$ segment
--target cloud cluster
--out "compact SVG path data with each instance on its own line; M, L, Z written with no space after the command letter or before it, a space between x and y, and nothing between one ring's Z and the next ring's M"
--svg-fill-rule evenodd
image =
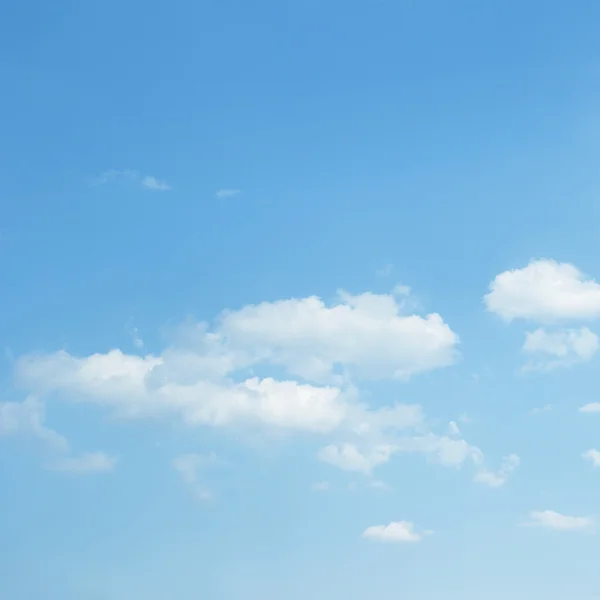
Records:
M489 286L489 293L483 297L487 309L509 323L518 319L538 323L544 326L527 333L523 350L530 358L523 370L547 371L562 367L570 367L580 362L588 362L596 353L599 346L598 336L586 327L568 328L557 324L569 321L591 320L600 316L600 284L586 276L572 264L543 259L531 261L526 267L507 271L496 276ZM547 329L552 324L554 329Z
M188 323L178 330L171 344L158 354L128 354L116 349L79 358L64 351L23 356L16 363L16 379L26 390L44 398L58 397L71 402L98 404L124 419L177 419L191 426L238 427L306 433L331 439L317 452L318 459L343 470L368 474L398 453L422 454L439 464L456 468L469 461L477 471L485 472L483 452L462 439L457 428L451 436L433 433L420 406L401 404L372 408L361 398L361 385L368 381L386 379L404 380L423 372L452 365L458 358L458 337L438 314L404 314L403 300L408 292L404 289L388 294L367 293L356 295L340 292L335 302L328 304L316 297L266 302L220 313L212 327L207 323ZM281 377L258 376L254 370L280 373ZM487 484L492 480L481 474L479 480Z

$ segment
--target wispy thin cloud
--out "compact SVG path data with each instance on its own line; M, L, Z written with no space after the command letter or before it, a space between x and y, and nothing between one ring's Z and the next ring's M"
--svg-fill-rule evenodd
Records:
M217 198L223 198L221 199L234 197L242 193L240 189L232 188L224 188L222 189L217 190L215 194Z
M159 179L151 175L143 175L138 171L130 169L118 170L112 169L102 173L90 183L94 186L101 185L119 181L127 181L138 184L145 188L157 191L167 191L172 189L171 185L164 180Z
M200 471L213 466L221 462L213 452L205 456L193 453L179 456L173 460L172 466L178 472L182 479L192 490L196 498L205 501L213 499L213 492L200 483Z
M141 185L149 189L160 191L166 191L171 190L171 186L164 180L160 180L152 176L144 176L141 181Z
M60 471L77 474L88 474L108 472L114 470L117 462L117 458L101 452L95 452L93 453L86 453L79 456L65 458L59 461L50 467L50 470Z
M524 526L548 528L560 531L583 531L594 532L596 523L592 517L578 517L561 514L555 511L549 510L533 511L529 514L530 520L522 524Z

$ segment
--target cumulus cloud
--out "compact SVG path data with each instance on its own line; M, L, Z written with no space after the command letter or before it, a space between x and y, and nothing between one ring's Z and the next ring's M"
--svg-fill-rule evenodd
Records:
M586 327L582 327L578 329L566 329L550 332L542 328L527 333L523 348L524 352L535 358L524 366L524 370L550 370L563 367L569 367L579 362L587 362L595 355L599 346L598 336Z
M526 319L544 322L565 319L588 319L600 316L600 284L586 276L572 264L543 259L531 261L525 268L506 271L496 276L490 285L490 290L484 299L487 309L509 322L518 319Z
M220 427L260 427L280 432L302 432L331 438L318 453L320 459L338 468L367 474L398 453L421 454L444 466L459 467L467 461L483 469L483 452L462 439L456 426L450 436L434 434L419 406L398 403L374 409L366 404L358 386L364 380L403 379L452 364L457 358L458 337L437 313L424 316L402 314L399 296L410 292L405 288L393 293L351 295L342 291L335 302L328 304L316 297L262 303L220 313L212 327L206 323L188 323L177 330L170 345L158 354L128 354L119 349L78 357L64 351L23 356L16 363L16 379L25 389L44 397L102 406L122 419L178 419L189 425ZM278 378L263 375L271 369L278 373ZM262 376L251 374L258 369Z
M356 295L340 292L338 302L328 306L320 298L314 297L267 302L245 307L240 310L223 313L219 319L220 331L237 347L251 349L264 362L283 366L293 375L319 382L332 380L335 370L345 370L358 377L372 379L393 378L406 379L418 373L451 365L457 360L458 337L438 314L404 316L400 314L401 305L396 295L367 293Z
M579 412L586 413L600 413L600 403L598 402L592 402L594 403L589 403L580 407Z
M584 459L591 461L593 466L596 467L600 467L600 451L599 451L595 449L591 449L587 451L582 455Z
M483 467L476 475L474 479L478 482L489 486L495 488L503 486L512 472L520 465L520 458L515 454L511 454L503 459L502 465L499 470L493 471Z
M523 525L547 528L562 531L595 531L595 520L590 517L577 517L565 515L551 510L546 510L542 511L532 511L529 516L530 520Z
M429 531L421 533L416 532L413 523L406 521L399 521L384 525L377 525L366 528L362 535L364 538L380 542L403 543L411 543L418 542L422 539L424 535L429 535L433 532Z
M329 306L316 297L249 306L220 315L212 332L206 324L193 325L185 343L167 348L161 355L128 355L118 349L79 358L62 351L50 354L24 356L17 363L17 376L25 386L45 394L59 392L75 400L106 404L123 416L135 417L177 414L189 422L219 425L250 421L286 428L323 432L334 429L345 419L348 408L347 378L335 374L336 369L371 378L406 378L417 373L449 365L456 359L457 336L438 315L400 317L394 297L389 295L364 294L360 296L345 295L342 302ZM280 381L270 378L239 378L240 371L259 364L283 367L292 376L301 377L306 383L291 379Z

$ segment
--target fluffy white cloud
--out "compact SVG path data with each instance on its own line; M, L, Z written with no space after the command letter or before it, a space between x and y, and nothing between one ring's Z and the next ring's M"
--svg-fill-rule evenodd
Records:
M530 514L530 521L524 524L530 526L535 526L553 529L561 531L593 531L595 528L595 520L590 517L577 517L565 515L549 510L543 511L532 511Z
M366 473L370 473L375 467L388 461L395 450L393 446L386 444L377 445L366 450L359 450L354 444L348 443L341 444L332 444L325 447L319 451L318 456L321 460L341 469L349 471L354 471Z
M595 402L593 403L589 403L580 407L579 412L586 413L600 413L600 404L599 402Z
M330 381L335 370L346 371L356 376L376 379L393 377L403 379L418 373L450 365L457 359L458 337L438 314L404 316L400 314L401 305L395 295L366 293L354 296L341 291L339 302L328 307L320 298L314 297L267 302L224 313L219 320L219 331L234 347L253 353L260 362L284 366L289 373L317 382Z
M600 467L600 451L599 451L595 449L591 449L587 451L582 455L584 459L589 460L591 461L594 467Z
M503 486L506 482L509 476L520 464L520 458L515 454L511 454L503 459L502 465L498 471L493 471L486 468L481 469L475 476L476 481L494 488Z
M524 268L506 271L496 276L490 285L490 290L484 299L487 309L507 321L521 318L542 321L552 321L560 319L588 319L600 316L600 284L586 276L573 265L568 263L561 263L551 260L533 260Z
M413 523L406 521L399 521L384 525L370 526L361 534L365 538L382 542L393 542L397 543L410 542L417 542L421 540L424 535L429 535L433 532L429 531L421 533L415 531Z
M345 377L336 376L335 370L371 377L407 377L418 372L448 365L456 358L457 337L438 315L420 316L400 316L395 296L368 294L357 296L344 295L341 302L329 307L316 297L248 306L238 311L226 311L218 319L213 332L204 324L190 326L181 339L158 356L128 355L119 350L79 358L62 351L51 354L25 356L17 362L17 377L26 387L42 394L56 393L74 400L108 405L123 417L178 415L191 423L223 425L251 422L283 428L323 432L335 429L346 419L349 406L348 395L352 393ZM242 372L255 365L284 367L290 375L303 377L308 383L254 377L240 378ZM407 418L398 408L395 413L380 413L387 419Z
M58 461L51 466L52 470L72 473L77 474L87 474L107 472L114 470L117 462L117 458L101 452L95 452L93 453L85 453L80 456L70 457L66 457Z
M221 313L212 329L205 323L188 323L176 331L171 344L159 354L135 355L116 349L79 358L64 351L20 357L16 364L17 381L26 389L45 397L103 406L121 418L176 418L188 424L218 427L258 427L333 436L319 453L319 458L343 470L369 473L397 453L419 453L442 465L459 468L466 460L483 469L483 453L460 437L457 425L450 436L433 434L419 406L400 404L374 409L364 404L355 383L362 379L405 378L418 373L451 364L457 357L458 338L437 313L430 316L404 315L401 300L410 290L403 288L391 294L340 294L338 300L329 306L317 297L268 302ZM281 378L255 376L252 369L275 370Z
M589 361L597 352L599 345L598 336L586 327L582 327L578 329L566 329L550 332L542 328L527 333L523 349L527 354L538 357L524 366L525 370L549 370L562 367L569 367L579 362Z

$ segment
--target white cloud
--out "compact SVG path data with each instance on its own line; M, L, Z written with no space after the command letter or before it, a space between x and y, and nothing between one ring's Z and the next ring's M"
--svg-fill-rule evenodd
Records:
M389 440L374 443L369 439L358 444L350 443L331 444L321 449L318 454L319 459L342 470L358 472L369 474L378 466L387 463L395 453L406 453L423 454L429 457L432 461L447 467L460 468L465 461L469 460L476 465L481 465L483 461L483 454L477 447L472 446L462 439L456 439L431 433L384 436L385 431L379 430L377 438Z
M229 198L234 197L240 194L241 194L241 190L233 188L228 188L224 189L221 189L217 190L216 194L215 194L217 198Z
M219 321L221 332L238 348L251 349L265 362L285 367L291 374L319 382L331 380L335 369L342 369L358 377L378 379L391 377L405 379L418 373L451 365L457 360L458 337L438 314L403 316L399 314L401 306L395 295L366 293L355 296L341 291L338 302L329 306L317 297L266 302L223 313Z
M588 319L600 316L600 284L586 276L573 265L544 259L531 261L526 267L501 273L490 283L490 291L484 298L487 309L507 321L518 319L529 319L543 322L561 319Z
M590 517L577 517L564 515L554 511L548 510L543 511L532 511L530 514L530 521L524 524L527 526L535 526L562 531L593 531L595 528L595 520Z
M213 495L211 491L199 483L199 475L202 470L215 465L220 462L216 455L212 453L206 456L190 453L175 458L172 464L174 469L179 473L183 480L193 491L197 499L202 500L207 500L212 499Z
M599 451L595 449L591 449L587 451L582 455L584 459L589 460L591 461L594 467L600 467L600 451Z
M87 474L107 472L114 470L117 462L117 458L100 452L82 454L81 456L69 457L64 458L58 461L50 467L53 470L67 472L77 474Z
M460 437L457 426L450 437L432 433L419 406L400 404L374 409L365 404L355 382L361 379L407 378L418 373L450 365L457 359L458 338L438 314L401 316L397 295L367 293L356 296L341 292L337 301L329 305L315 297L268 302L221 313L212 329L205 323L189 323L177 330L170 345L159 354L140 356L116 349L79 358L64 351L25 356L16 361L16 380L26 389L45 397L104 406L119 418L180 419L186 424L219 427L261 427L277 431L302 432L332 436L317 455L325 462L345 470L368 473L398 453L425 454L431 461L450 467L460 467L466 460L483 469L483 453ZM275 367L281 378L248 376L251 369L260 368L262 372Z
M416 542L420 541L424 535L428 535L432 533L430 531L419 533L415 531L413 523L406 521L399 521L384 525L371 526L365 529L362 535L365 538L382 542L396 542L394 543Z
M526 333L526 338L523 349L527 354L538 357L525 365L524 370L550 370L562 367L569 367L579 362L590 361L597 351L599 346L598 336L586 327L582 327L578 329L566 329L550 332L542 328Z
M586 413L600 413L600 403L598 402L593 402L595 403L590 403L580 407L579 412Z
M395 449L392 445L378 445L366 451L360 451L354 444L346 443L337 445L333 444L329 445L321 449L318 454L319 459L343 470L370 473L375 467L388 461Z
M161 191L166 191L171 190L171 186L166 182L164 180L160 180L152 176L144 176L140 182L142 186L152 190Z
M150 175L141 175L138 171L130 169L120 170L111 169L103 173L98 177L92 181L92 185L96 186L106 184L115 181L127 181L137 183L143 187L158 191L168 191L172 187L166 182Z
M337 368L373 378L404 377L451 364L456 358L457 337L438 315L400 317L394 296L369 294L359 296L344 295L342 301L331 307L314 297L248 306L238 311L226 311L218 318L215 330L211 332L205 323L189 327L186 340L165 350L160 356L128 355L119 350L79 358L62 351L51 354L26 356L17 361L17 375L25 386L45 394L57 392L74 400L110 405L120 416L135 417L177 414L190 423L221 425L252 422L284 428L321 432L335 429L345 420L349 405L350 388L340 386L346 380L334 374ZM284 366L287 372L316 383L337 382L328 386L254 377L239 380L241 372L252 365ZM393 418L405 418L397 411Z
M486 468L481 469L475 476L475 481L489 486L495 488L503 486L506 482L509 476L520 464L520 458L515 454L511 454L503 459L502 465L498 471L493 471Z

